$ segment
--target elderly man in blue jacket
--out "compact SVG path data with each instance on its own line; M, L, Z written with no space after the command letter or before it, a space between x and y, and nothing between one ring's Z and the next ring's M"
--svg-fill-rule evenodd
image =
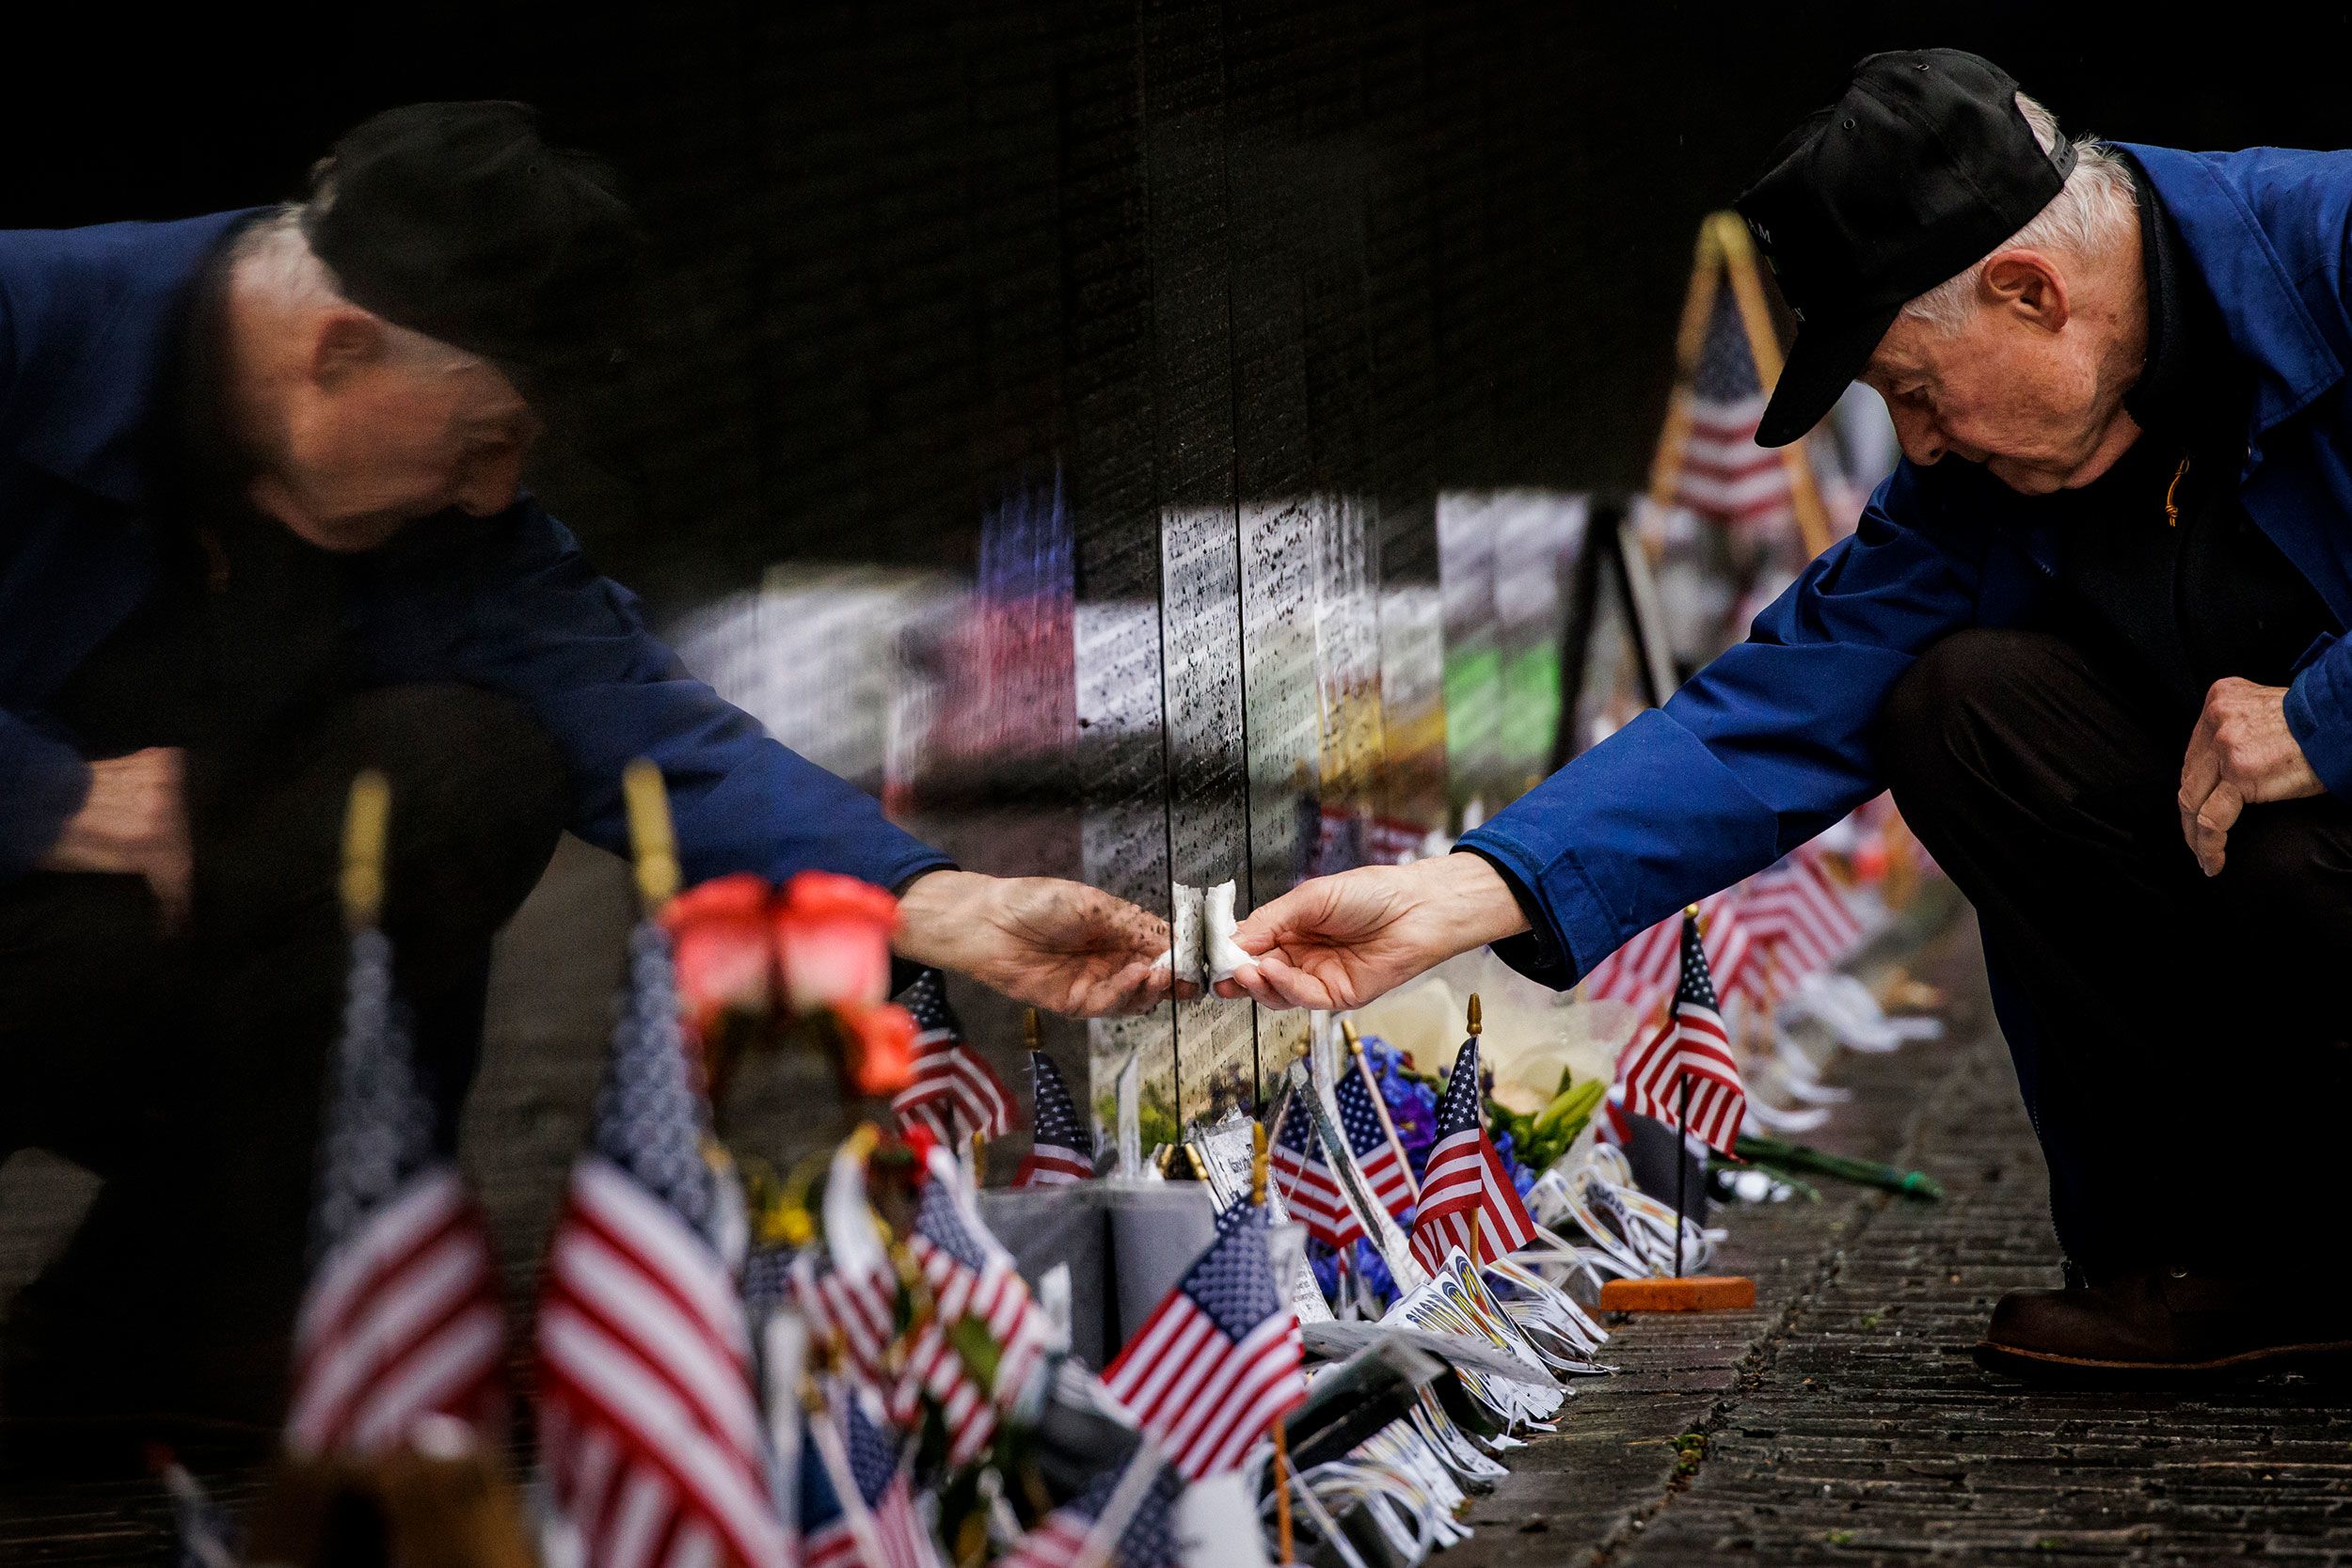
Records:
M626 847L618 780L631 757L651 756L667 777L685 874L844 872L900 893L898 952L1058 1011L1114 1012L1165 993L1165 927L1130 906L1068 881L969 875L884 819L874 800L790 752L687 673L517 482L547 410L570 408L614 358L635 245L629 216L594 165L547 145L518 104L424 104L379 116L340 142L302 205L169 223L0 234L0 1156L31 1144L64 1151L109 1179L66 1258L19 1301L8 1325L8 1412L268 1414L299 1274L321 1059L337 1022L342 967L333 893L337 824L351 776L364 763L389 772L394 802L388 919L448 1133L478 1045L490 937L533 884L564 825L608 848Z
M1883 787L1979 909L1999 1016L2048 1162L2067 1288L2010 1293L1976 1353L1987 1366L2044 1378L2210 1374L2352 1351L2352 1313L2310 1276L2343 1250L2316 1222L2338 1160L2326 1132L2352 1087L2352 1018L2332 984L2352 945L2352 572L2351 155L2262 149L2215 155L2060 137L2055 120L1989 62L1950 50L1866 59L1841 100L1794 131L1740 205L1800 324L1758 439L1791 441L1856 377L1883 395L1906 455L1846 540L1825 552L1724 657L1434 862L1308 882L1245 924L1242 987L1267 1003L1349 1006L1480 942L1547 983L1565 987L1639 929L1780 857Z

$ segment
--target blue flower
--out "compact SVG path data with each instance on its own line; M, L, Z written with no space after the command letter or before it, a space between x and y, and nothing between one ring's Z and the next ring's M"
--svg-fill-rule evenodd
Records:
M1522 1198L1534 1183L1535 1173L1516 1159L1513 1136L1507 1132L1500 1132L1493 1134L1492 1141L1507 1176Z
M1372 1288L1375 1293L1384 1305L1393 1303L1400 1293L1394 1280L1376 1249L1367 1241L1359 1240L1355 1244L1355 1259L1359 1274Z
M1339 1291L1340 1271L1337 1254L1320 1243L1311 1240L1308 1249L1308 1259L1317 1283L1327 1299L1336 1298Z

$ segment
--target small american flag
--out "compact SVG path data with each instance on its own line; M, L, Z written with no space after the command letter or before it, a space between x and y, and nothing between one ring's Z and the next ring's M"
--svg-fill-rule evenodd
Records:
M944 1141L959 1147L976 1133L992 1138L1000 1137L1013 1127L1013 1099L1002 1080L967 1041L961 1025L947 1001L942 974L929 969L898 999L914 1018L920 1032L916 1040L913 1082L893 1098L893 1108L902 1120L923 1124Z
M1599 1141L1629 1148L1633 1139L1632 1125L1625 1105L1625 1090L1622 1083L1615 1083L1610 1087L1599 1108L1597 1135Z
M1824 852L1809 842L1751 879L1744 908L1746 923L1768 962L1781 970L1792 982L1830 967L1846 958L1862 936L1863 927L1841 887L1827 867Z
M1220 1215L1217 1236L1105 1370L1104 1385L1190 1481L1234 1469L1271 1423L1305 1399L1298 1327L1286 1297L1276 1286L1261 1207L1243 1201Z
M1295 1090L1270 1150L1270 1163L1281 1200L1314 1238L1336 1249L1349 1246L1365 1232L1333 1172L1325 1162L1311 1112L1302 1097L1312 1088Z
M1057 1069L1043 1052L1031 1051L1034 1104L1032 1147L1016 1174L1014 1187L1050 1186L1091 1180L1095 1176L1096 1138L1091 1123L1081 1117Z
M1007 1556L998 1560L997 1568L1173 1568L1181 1560L1172 1514L1184 1482L1147 1439L1125 1465L1104 1472L1075 1497L1040 1521Z
M714 1241L720 1210L714 1177L702 1153L703 1115L680 1034L667 937L648 919L631 936L631 984L592 1121L590 1148L576 1165L553 1237L538 1318L542 1451L556 1505L578 1532L587 1567L761 1568L788 1560L789 1541L770 1489L743 1307Z
M1007 1252L987 1229L965 1197L961 1170L944 1149L932 1149L909 1248L932 1296L933 1314L914 1338L893 1400L891 1418L911 1426L919 1414L919 1397L927 1395L939 1406L948 1433L950 1463L965 1464L985 1448L996 1430L997 1406L1017 1399L1042 1359L1050 1327ZM981 1324L997 1353L993 1384L986 1386L975 1376L951 1331L960 1319Z
M844 1386L807 1418L801 1482L802 1568L937 1568L941 1557L915 1512L904 1457L899 1448L864 1409L861 1395Z
M860 1273L837 1268L822 1254L821 1244L813 1243L793 1256L787 1272L791 1294L817 1341L838 1347L850 1368L869 1383L880 1385L885 1353L896 1336L896 1316L900 1282L884 1268Z
M1672 914L1645 929L1598 964L1585 976L1585 992L1589 999L1625 1002L1644 1015L1669 997L1677 981L1682 917ZM1760 983L1764 939L1756 928L1748 905L1749 884L1743 883L1703 899L1698 908L1714 931L1726 987L1750 995Z
M1413 1254L1433 1275L1442 1269L1450 1252L1458 1246L1479 1266L1508 1255L1534 1239L1534 1225L1485 1129L1478 1045L1475 1036L1466 1040L1454 1064L1438 1108L1436 1137L1425 1162L1421 1202L1410 1241ZM1472 1215L1479 1217L1473 1249Z
M1417 1201L1408 1164L1402 1150L1389 1133L1373 1101L1374 1089L1364 1076L1369 1069L1359 1057L1357 1069L1341 1074L1335 1095L1341 1128L1373 1194L1392 1217L1402 1221Z
M1618 1061L1616 1077L1626 1087L1626 1109L1680 1128L1719 1150L1731 1151L1745 1114L1746 1095L1738 1066L1732 1054L1695 916L1686 912L1681 938L1680 982L1666 1025L1645 1043L1629 1046Z
M1766 999L1768 972L1762 943L1758 942L1751 910L1752 882L1742 882L1702 901L1699 907L1708 942L1710 971L1718 979L1721 993L1760 1002Z
M1757 446L1755 437L1767 400L1732 291L1725 287L1718 289L1689 395L1690 434L1674 478L1673 499L1696 513L1728 524L1751 524L1789 515L1792 506L1790 479L1782 454Z
M418 1083L405 1006L393 990L390 945L381 931L369 927L354 935L344 1020L323 1147L313 1246L317 1262L300 1310L295 1336L295 1387L285 1429L286 1447L298 1456L373 1454L401 1442L427 1417L452 1416L475 1424L488 1443L502 1439L507 1398L503 1376L505 1323L498 1296L496 1262L484 1217L463 1184L453 1160L437 1146L435 1107Z
M1677 927L1671 916L1641 931L1593 967L1582 982L1587 999L1624 1002L1641 1011L1672 983Z

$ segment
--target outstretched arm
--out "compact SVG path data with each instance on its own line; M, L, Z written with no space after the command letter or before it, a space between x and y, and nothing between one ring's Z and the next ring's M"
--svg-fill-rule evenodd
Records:
M1167 923L1130 903L1077 882L1049 878L998 878L944 869L920 877L903 895L898 953L917 962L961 972L1009 996L1056 1012L1090 1016L1148 1010L1169 994L1170 971L1154 963L1170 943Z
M1975 621L1980 564L1938 542L1967 531L1917 526L1923 515L1950 510L1919 495L1925 482L1906 467L1875 497L1856 536L1831 546L1757 622L1750 637L1693 677L1663 708L1646 712L1462 840L1465 852L1408 866L1368 868L1308 882L1251 914L1234 939L1260 960L1234 987L1271 1006L1353 1006L1481 942L1538 981L1564 989L1647 925L1767 865L1880 788L1871 734L1886 695L1925 647ZM1981 549L1982 523L1967 538Z
M1236 933L1236 943L1255 959L1217 989L1227 996L1247 995L1269 1006L1343 1009L1359 1006L1448 958L1530 929L1530 924L1504 879L1484 858L1464 851L1401 866L1369 866L1310 880L1255 911Z
M659 765L668 786L683 871L692 882L744 870L778 882L809 868L836 871L903 894L900 956L964 973L1020 1000L1062 1012L1103 1013L1146 1006L1168 993L1168 972L1151 967L1168 943L1165 922L1104 893L1058 879L987 877L956 869L947 856L887 820L874 798L790 751L688 671L644 626L633 595L596 572L562 527L528 499L499 519L424 531L388 553L374 644L386 661L385 679L460 679L509 693L526 705L554 738L571 771L574 831L607 848L627 849L619 781L628 762L644 755Z

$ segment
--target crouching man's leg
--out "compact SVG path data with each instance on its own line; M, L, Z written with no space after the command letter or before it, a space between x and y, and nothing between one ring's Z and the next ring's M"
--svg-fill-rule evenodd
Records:
M2289 960L2340 967L2352 957L2352 814L2328 800L2249 809L2221 878L2204 879L2181 836L2174 799L2192 717L2071 642L2036 632L1980 630L1957 635L1929 652L1893 694L1880 733L1881 755L1904 816L1978 909L2021 1087L2050 1168L2053 1219L2071 1266L2069 1291L2012 1292L1998 1308L1979 1358L2010 1370L2067 1377L2245 1365L2352 1338L2301 1240L2331 1162L2321 1139L2246 1135L2274 1122L2282 1085L2331 1104L2348 1082L2342 1027L2276 973Z
M146 1148L117 1150L99 1199L66 1252L27 1291L9 1323L5 1402L9 1417L96 1410L113 1418L156 1409L268 1427L284 1398L291 1320L304 1276L325 1063L340 1024L347 957L337 897L341 830L350 782L362 766L385 770L393 795L385 922L398 956L399 981L416 1014L417 1047L449 1140L477 1056L491 940L544 871L565 816L564 772L550 741L516 705L469 688L408 686L347 697L292 740L229 762L191 757L196 909L185 938L168 943L179 982L151 1057L168 1063L169 1092Z

